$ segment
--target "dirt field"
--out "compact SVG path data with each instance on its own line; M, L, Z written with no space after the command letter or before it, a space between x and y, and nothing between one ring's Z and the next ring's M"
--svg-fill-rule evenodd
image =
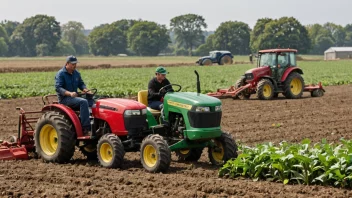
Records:
M217 178L217 167L209 166L206 149L199 163L191 164L176 162L175 155L168 174L150 174L145 172L140 163L138 153L127 153L125 157L126 162L122 169L107 169L101 168L94 162L87 162L81 154L77 151L72 161L68 164L61 165L55 164L47 164L35 159L27 161L0 162L0 197L17 197L21 195L25 197L352 197L352 192L348 190L321 186L287 185L263 181L255 182L248 179L240 179L234 180ZM347 86L327 87L327 93L321 98L311 98L307 93L301 100L287 100L282 98L271 101L259 101L254 98L248 101L243 101L228 99L223 100L223 107L224 111L222 125L224 130L229 132L238 140L247 145L271 141L277 143L283 140L298 142L305 138L309 138L316 142L326 137L328 141L337 141L342 137L350 139L352 135L352 85ZM29 99L6 100L0 100L0 139L16 134L17 115L15 111L15 106L20 106L27 110L39 109L42 103L39 98L27 98ZM283 125L278 128L271 126L278 123Z

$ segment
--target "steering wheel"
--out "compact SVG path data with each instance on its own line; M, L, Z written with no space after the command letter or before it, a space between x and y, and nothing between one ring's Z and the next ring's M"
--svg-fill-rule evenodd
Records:
M179 87L179 89L175 91L174 89L175 92L179 92L182 88L182 86L177 84L170 84L165 86L161 88L160 87L159 94L161 94L164 89L166 94L168 91L166 88L173 86L175 86Z
M95 88L93 88L91 89L86 92L80 92L78 93L78 97L87 96L88 95L93 98L93 96L97 93L97 89ZM91 95L90 93L86 93L88 92L90 92L88 91L92 91Z

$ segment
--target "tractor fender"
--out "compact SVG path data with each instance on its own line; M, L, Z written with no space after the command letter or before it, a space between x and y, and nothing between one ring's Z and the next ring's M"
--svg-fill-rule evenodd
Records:
M260 80L263 79L269 79L273 84L276 91L278 88L278 86L276 80L270 76L266 75L262 77L261 76Z
M79 119L75 112L70 108L64 105L60 104L49 104L51 105L46 105L42 110L43 112L48 111L53 111L58 110L68 116L74 126L76 133L77 137L79 137L83 136L83 134L81 124Z
M288 68L287 68L282 76L281 81L282 82L284 82L289 75L293 72L296 72L300 74L304 74L303 73L302 69L301 69L297 67L290 67Z
M220 60L223 56L227 55L231 57L232 58L233 58L235 57L231 54L223 54L222 56L221 54Z

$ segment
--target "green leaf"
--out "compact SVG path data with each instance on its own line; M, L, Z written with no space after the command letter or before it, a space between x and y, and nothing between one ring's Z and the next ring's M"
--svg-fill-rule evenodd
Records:
M302 140L301 143L302 144L310 144L311 142L311 140L310 140L306 138L307 139Z

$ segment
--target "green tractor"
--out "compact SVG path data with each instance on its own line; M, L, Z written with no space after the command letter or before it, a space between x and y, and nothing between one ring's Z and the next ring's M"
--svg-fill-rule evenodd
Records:
M221 130L222 104L220 100L200 93L199 74L195 71L197 78L197 93L187 92L179 92L183 88L177 84L171 84L160 89L165 91L169 86L178 87L178 91L166 93L163 103L164 107L162 112L148 108L147 109L148 128L155 134L159 134L166 141L169 146L170 151L174 151L180 160L189 161L199 161L204 148L208 147L208 154L210 162L215 165L220 165L232 158L237 158L237 146L230 134ZM165 155L163 160L163 155L156 155L158 148L151 148L150 144L143 144L143 141L140 147L142 165L148 170L154 172L160 164L164 164L170 157ZM143 90L138 93L138 101L147 106L147 90Z

